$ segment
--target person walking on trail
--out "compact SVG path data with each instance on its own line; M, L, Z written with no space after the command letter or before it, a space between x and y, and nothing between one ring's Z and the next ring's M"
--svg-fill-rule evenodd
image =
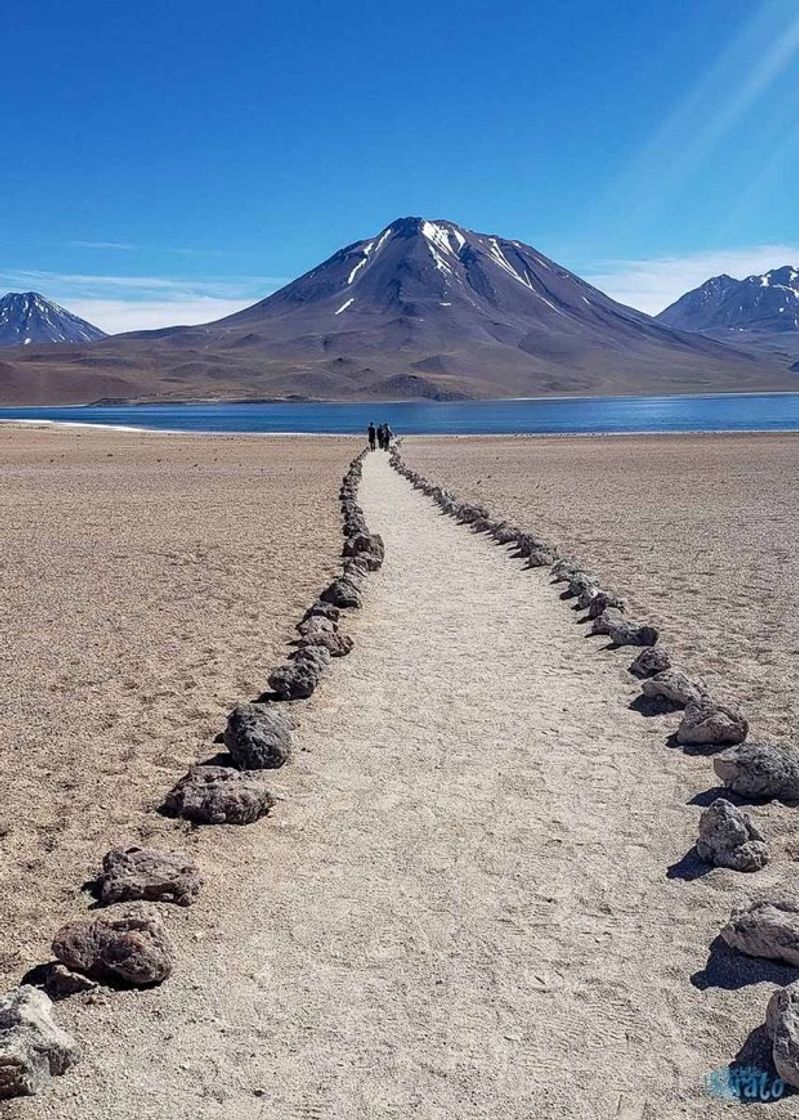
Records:
M367 432L369 445L371 451L375 451L376 437L377 434L374 422L370 422Z
M382 423L377 430L377 438L378 446L380 450L384 450L384 426Z
M387 422L384 422L382 426L383 438L382 449L389 452L391 439L393 438L393 433Z

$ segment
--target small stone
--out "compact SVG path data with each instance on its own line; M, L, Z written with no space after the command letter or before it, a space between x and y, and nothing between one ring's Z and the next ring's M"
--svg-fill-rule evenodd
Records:
M192 767L166 796L164 807L179 816L200 823L241 825L251 823L268 813L275 800L264 783L261 771L242 771L226 767L197 765Z
M699 836L696 846L698 856L707 863L743 872L754 872L766 865L769 859L769 853L762 834L753 824L748 814L723 798L718 798L700 815Z
M308 698L314 691L322 675L330 660L330 654L327 649L316 646L299 649L295 657L288 663L277 667L269 676L269 685L281 700L287 701Z
M203 882L198 868L184 855L175 852L133 846L113 849L105 855L101 874L98 881L100 900L106 905L126 901L136 900L172 902L186 907L195 901Z
M625 609L625 604L622 598L616 592L601 589L597 589L597 591L586 605L588 610L588 614L590 619L596 618L609 608L613 608L623 613Z
M322 601L329 602L340 608L357 608L361 606L361 598L359 589L355 584L345 578L341 577L334 580L322 593L320 597Z
M319 599L314 602L306 611L298 627L313 617L323 617L329 619L330 621L337 622L340 616L340 612L338 608L331 603L323 601Z
M788 801L799 800L799 753L788 747L750 742L739 745L717 756L713 763L715 771L725 786L742 796L753 798L780 798Z
M689 702L677 731L677 740L680 744L709 745L738 744L744 741L748 732L747 720L738 712L705 697L695 702Z
M382 537L378 534L365 533L361 532L348 537L344 544L343 555L347 557L361 556L371 570L376 570L382 565L385 554L385 549Z
M568 590L563 594L568 597L578 597L584 592L590 589L592 594L599 588L599 578L589 572L581 571L575 571L568 580Z
M501 524L496 527L491 534L492 536L499 544L504 545L517 542L521 534L521 530L517 527L506 524Z
M297 643L301 648L317 647L326 649L331 657L338 657L345 656L351 652L354 646L353 638L336 631L315 630L302 636Z
M55 956L70 969L82 972L101 981L121 981L136 986L145 986L161 982L171 974L174 952L159 912L139 902L116 914L104 916L92 921L76 921L63 926L55 936L52 946Z
M41 987L52 1000L56 1001L64 999L73 995L85 993L96 989L97 985L92 979L80 973L72 971L58 961L51 961L37 969L36 987Z
M536 568L549 567L557 556L557 549L553 546L544 544L531 550L527 555L527 568Z
M671 668L671 657L664 646L658 644L651 647L644 648L633 661L629 667L629 672L639 678L650 677Z
M728 922L721 931L721 936L727 944L750 956L782 961L790 965L799 966L799 907L792 901L786 899L766 900L744 903L734 909Z
M462 504L458 510L457 516L459 521L466 524L470 524L480 518L487 518L490 516L487 510L479 506L474 506L467 504Z
M646 625L642 625L628 619L617 608L609 608L593 620L591 634L607 635L610 639L611 643L617 646L630 645L653 646L658 642L658 631L653 627Z
M707 698L707 690L702 682L690 678L678 670L668 669L644 680L641 687L643 694L651 699L661 697L685 707L690 703L699 703Z
M224 742L236 766L241 770L253 770L281 767L291 755L291 733L284 716L273 704L242 703L231 711L224 734ZM328 620L322 619L328 626L336 626Z
M43 1089L51 1077L61 1075L79 1060L79 1050L74 1040L54 1022L52 1002L45 993L30 985L21 985L0 997L0 1099L35 1095Z
M303 637L325 632L330 633L336 633L338 629L337 623L331 619L320 615L314 615L304 620L295 627Z
M555 583L570 581L576 574L582 570L581 566L575 562L562 557L554 563L551 569L551 574Z

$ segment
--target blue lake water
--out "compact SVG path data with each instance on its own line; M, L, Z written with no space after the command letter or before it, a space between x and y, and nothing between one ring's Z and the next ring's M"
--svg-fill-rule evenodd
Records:
M0 420L43 420L176 431L246 433L315 433L340 434L363 433L369 422L388 422L396 434L496 434L724 431L799 431L799 392L782 394L716 394L684 396L585 398L448 402L338 403L303 402L235 404L230 403L12 408L0 408Z

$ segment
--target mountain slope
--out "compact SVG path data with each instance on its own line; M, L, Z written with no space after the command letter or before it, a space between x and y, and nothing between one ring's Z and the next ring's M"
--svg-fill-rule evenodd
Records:
M696 289L685 294L656 317L659 322L678 329L690 331L749 331L786 333L799 331L799 270L789 265L738 281L725 275L712 278Z
M103 331L35 292L18 293L10 292L0 299L0 346L29 345L35 343L84 343L107 337Z
M493 235L475 233L449 222L411 217L396 220L375 236L347 246L279 291L244 310L214 323L117 336L78 351L38 353L27 347L22 364L36 377L37 400L63 375L65 363L79 381L79 369L129 385L119 396L136 399L244 398L249 399L463 398L568 394L655 393L786 386L787 373L708 337L681 332L616 302L528 245ZM0 379L0 399L8 399Z
M376 237L348 245L314 269L252 307L202 328L180 328L160 332L160 337L181 344L191 341L240 346L256 345L267 335L271 343L289 341L296 350L330 349L382 353L398 349L462 349L466 341L514 348L531 357L575 354L583 344L624 352L632 343L719 355L720 347L668 331L646 315L619 304L530 247L516 241L466 231L451 222L406 218L395 221Z

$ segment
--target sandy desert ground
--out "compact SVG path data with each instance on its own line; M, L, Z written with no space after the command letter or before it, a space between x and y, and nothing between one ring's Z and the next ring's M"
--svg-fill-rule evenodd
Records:
M799 707L799 435L742 435L599 437L406 438L402 447L407 462L463 498L481 501L497 516L539 529L558 543L563 554L582 560L628 599L629 612L660 627L666 643L689 670L705 677L712 690L745 708L756 736L774 736L795 742Z
M7 984L48 954L48 941L58 924L86 907L80 886L97 872L97 859L113 844L149 840L171 842L176 825L151 811L189 763L215 754L214 740L232 703L261 693L269 668L282 659L295 620L336 567L341 541L336 489L357 444L353 440L176 436L83 429L21 429L0 425L0 789L0 975Z
M176 972L158 989L74 997L58 1005L58 1017L83 1046L83 1060L39 1098L6 1106L12 1120L262 1120L264 1116L444 1120L659 1120L727 1114L739 1107L703 1096L702 1079L732 1062L768 1063L762 1024L768 996L796 971L728 951L717 936L733 905L748 893L791 890L799 854L793 808L773 802L752 811L772 844L772 864L752 877L690 861L699 812L716 783L708 756L668 748L678 714L646 719L635 709L630 650L601 651L542 571L529 572L491 541L445 518L374 455L367 464L361 497L370 525L387 539L386 566L369 580L362 610L346 621L356 649L333 663L312 700L296 705L295 757L271 782L281 799L270 817L249 828L186 829L153 813L160 795L195 757L209 757L229 704L261 690L265 669L281 657L295 617L335 566L339 540L334 489L356 442L0 431L5 520L3 633L13 644L12 696L3 706L4 825L4 980L47 957L47 938L62 918L85 915L90 900L79 889L109 845L134 838L180 847L198 859L207 883L193 908L160 907L176 942ZM639 613L662 624L668 643L746 707L758 731L789 736L795 720L794 639L777 625L791 614L796 440L406 440L406 459L498 511L543 526L611 577ZM794 1115L795 1097L750 1111L774 1118ZM734 481L737 498L709 476ZM733 644L730 614L746 639Z

